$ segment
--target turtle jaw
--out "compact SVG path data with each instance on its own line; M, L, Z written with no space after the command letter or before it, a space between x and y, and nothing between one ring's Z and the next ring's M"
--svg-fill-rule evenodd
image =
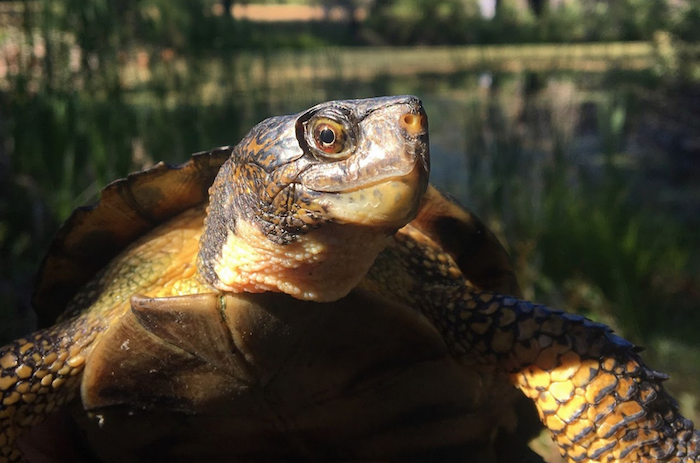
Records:
M428 181L428 175L423 166L417 163L411 172L404 176L388 178L378 183L371 183L360 188L349 191L329 192L318 192L315 201L326 216L334 223L345 225L356 225L381 230L391 234L415 218L423 195L427 187Z
M359 123L357 146L353 155L344 160L328 163L320 163L310 166L299 174L298 183L312 199L310 206L319 211L322 218L339 224L351 224L384 229L392 233L415 218L421 199L427 188L430 164L427 117L420 101L414 97L409 97L369 113Z
M326 302L334 301L347 295L363 279L379 253L386 247L390 235L414 218L427 185L427 173L422 160L418 159L408 175L390 178L345 192L313 192L294 183L283 190L287 193L278 195L280 201L300 205L294 220L304 225L297 231L289 230L294 239L272 239L267 230L258 223L239 215L235 230L228 230L220 248L213 254L208 267L200 260L200 269L211 268L210 277L206 279L216 290L228 292L251 292L280 291L299 299Z

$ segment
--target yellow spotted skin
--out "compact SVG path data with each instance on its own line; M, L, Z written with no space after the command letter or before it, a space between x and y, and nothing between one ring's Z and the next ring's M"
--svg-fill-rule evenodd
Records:
M205 288L197 279L195 262L205 213L203 208L196 208L182 214L164 227L158 228L128 248L99 274L71 303L62 322L52 327L0 348L0 463L21 461L22 457L14 442L20 433L42 420L53 411L74 399L79 392L81 373L100 334L118 320L121 315L130 308L131 295L140 294L155 297L197 293Z
M454 353L477 366L499 366L525 395L534 401L542 421L551 432L563 456L570 462L663 462L686 463L700 461L700 433L693 428L693 423L680 415L677 404L661 385L666 376L645 366L632 344L617 336L607 327L583 318L512 297L474 290L464 278L453 260L425 235L408 225L397 234L394 242L378 259L364 283L368 288L388 290L391 295L421 310L436 326Z

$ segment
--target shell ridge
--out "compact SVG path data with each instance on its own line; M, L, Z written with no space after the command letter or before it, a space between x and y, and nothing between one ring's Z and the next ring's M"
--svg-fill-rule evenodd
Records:
M102 267L132 241L178 213L206 201L208 188L220 167L232 151L231 146L196 153L186 162L175 165L160 162L152 167L111 182L102 189L98 200L90 204L76 208L59 228L39 268L32 300L32 304L38 316L40 326L47 326L54 322L67 303L84 284ZM162 193L163 188L167 191L179 189L179 196L173 199L169 196L162 198L149 197L150 192ZM154 187L149 187L148 182L154 183ZM181 202L178 197L187 199ZM162 214L163 205L167 206Z

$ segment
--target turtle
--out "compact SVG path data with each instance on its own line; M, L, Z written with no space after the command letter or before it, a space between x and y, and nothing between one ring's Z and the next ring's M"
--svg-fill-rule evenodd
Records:
M269 118L252 128L238 145L198 153L182 166L159 165L106 186L97 205L77 209L60 230L43 263L33 303L45 328L0 348L0 463L23 461L18 437L64 406L70 408L93 455L105 461L359 461L485 461L498 458L493 449L494 435L511 424L516 387L530 400L567 461L699 461L700 435L661 384L667 376L646 366L637 348L600 323L521 299L513 269L498 239L475 215L429 184L428 120L420 100L414 95L325 102L296 114Z

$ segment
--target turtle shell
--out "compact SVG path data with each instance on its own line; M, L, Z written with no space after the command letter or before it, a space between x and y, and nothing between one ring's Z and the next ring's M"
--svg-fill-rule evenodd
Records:
M514 402L525 399L495 373L468 368L451 355L438 331L417 311L369 291L357 289L344 299L326 304L299 301L282 294L229 294L223 307L170 297L164 305L143 299L107 330L91 355L81 383L81 401L74 413L94 453L103 461L274 461L281 458L324 460L350 459L439 460L470 457L483 461L495 460L493 439L497 429L514 428ZM34 303L45 326L60 318L60 309L108 262L131 243L183 211L207 202L209 186L232 149L226 147L196 154L180 167L162 164L108 184L96 205L77 209L58 232L40 271ZM449 252L475 288L518 295L517 284L507 254L493 233L472 213L433 187L428 188L413 225ZM506 450L522 455L526 434L518 433L522 446L510 440ZM228 325L222 330L218 314L224 312Z
M213 150L196 153L186 163L174 166L161 162L153 167L112 182L102 190L101 199L95 204L77 208L59 229L40 267L33 299L33 304L41 328L54 323L73 296L105 265L132 242L183 211L207 201L209 188L221 166L231 154L232 147L222 147ZM425 195L417 217L412 224L442 246L455 260L464 274L476 288L519 296L518 285L507 253L496 237L475 214L430 185Z
M511 461L496 454L495 431L512 426L515 390L490 372L467 368L451 354L433 326L419 312L374 293L357 289L336 302L321 304L297 300L279 293L228 295L222 306L184 299L167 301L167 307L158 308L158 301L141 300L112 327L94 350L83 377L81 409L75 415L99 461L462 461ZM519 442L510 437L507 451L516 448ZM226 323L222 326L217 315L223 310ZM518 451L527 452L523 441Z
M208 200L208 190L221 166L231 154L232 147L223 147L194 154L189 161L180 165L171 165L161 162L151 168L131 174L125 178L113 181L102 190L100 200L94 204L76 208L59 229L40 267L32 302L41 328L52 325L79 289L93 278L95 274L128 245L157 226L185 210Z

